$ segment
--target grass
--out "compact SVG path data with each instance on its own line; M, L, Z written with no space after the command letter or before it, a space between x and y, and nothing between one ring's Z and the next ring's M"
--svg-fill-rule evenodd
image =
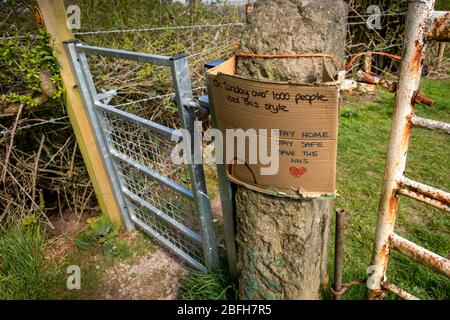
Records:
M205 273L196 271L192 271L183 276L178 298L184 300L217 300L236 299L236 289L231 283L226 272L217 272L215 273L211 272Z
M63 258L60 264L56 263L45 256L48 240L37 222L30 225L19 224L5 228L0 228L0 300L83 299L97 299L103 289L105 269L112 267L115 262L131 263L144 255L154 251L155 247L147 236L139 232L133 234L132 236L123 234L114 240L117 253L114 257L114 261L107 261L102 245L95 245L87 250L81 250L73 245ZM81 290L67 290L66 281L69 275L65 272L70 265L78 265L82 271L81 278ZM124 235L128 239L122 239Z
M0 230L0 300L21 299L50 299L60 277L60 273L56 265L50 261L46 260L43 254L45 240L40 228L36 225L24 227L19 225L8 229Z
M354 100L341 108L340 132L338 146L338 175L337 180L339 197L336 201L336 207L341 207L346 210L348 218L347 227L345 231L345 260L344 281L366 278L366 269L369 264L374 236L375 224L388 143L393 107L393 95L383 91L376 102L362 104ZM413 129L405 176L445 190L450 190L450 167L449 136L420 129ZM450 219L444 212L410 199L401 197L396 232L410 240L445 257L449 257L450 247L450 239L448 235L450 228ZM450 299L450 281L407 258L394 253L390 259L388 269L388 280L422 299ZM423 117L450 122L450 107L447 100L450 87L448 81L423 80L420 88L437 102L433 108L416 105L416 114ZM351 288L345 296L346 299L365 299L365 290L363 286ZM387 298L396 298L390 294Z

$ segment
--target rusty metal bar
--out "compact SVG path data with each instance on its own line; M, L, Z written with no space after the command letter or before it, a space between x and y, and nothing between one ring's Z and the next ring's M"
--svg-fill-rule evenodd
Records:
M417 200L431 205L443 210L450 212L450 193L441 190L412 180L405 177L402 177L398 191L401 194L408 196Z
M400 188L399 191L400 194L404 195L417 200L428 204L440 209L450 212L450 207L446 204L438 200L425 196L420 193L411 190L406 188Z
M431 99L426 96L422 91L417 91L414 97L413 98L415 103L421 103L430 106L430 107L434 105L435 101Z
M416 261L450 278L450 260L447 259L424 248L394 233L391 236L391 242L392 248L407 256Z
M340 300L343 293L342 279L343 271L344 242L345 213L345 209L339 208L336 210L335 245L335 250L334 273L334 279L333 292L335 300Z
M373 84L380 85L385 88L391 92L396 92L397 88L397 83L386 80L382 78L378 75L373 73L368 73L360 69L357 73L358 78L362 81L368 83ZM434 100L426 96L423 92L419 90L414 95L412 100L416 103L421 103L430 106L434 106Z
M417 190L420 193L436 199L446 203L450 205L450 193L446 192L419 182L414 181L405 177L402 177L401 181L401 185L409 189Z
M418 127L430 130L437 131L447 134L450 134L450 123L448 123L440 121L428 119L416 116L411 117L411 123L414 127Z
M385 280L389 253L389 238L393 232L397 214L398 200L397 190L405 169L411 128L410 120L414 114L413 100L418 89L422 70L422 64L425 54L425 45L426 27L434 7L434 0L410 2L408 6L408 14L405 29L405 40L400 69L398 87L396 96L387 157L377 221L375 238L371 264L368 269L368 278L366 283L368 290L368 299L382 299L383 292L382 284Z
M432 16L430 17L429 24L428 29L429 27L429 32L427 36L427 40L432 40L446 42L450 41L450 12L442 11L434 11Z
M421 300L403 289L400 288L386 281L382 283L382 287L395 294L401 297L406 300Z

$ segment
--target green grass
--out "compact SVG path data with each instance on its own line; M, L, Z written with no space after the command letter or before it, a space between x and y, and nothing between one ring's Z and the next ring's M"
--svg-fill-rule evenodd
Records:
M376 217L386 156L393 106L393 95L384 91L375 103L362 104L354 101L341 108L340 131L338 146L338 174L337 181L339 197L336 201L336 207L341 207L346 210L348 218L347 227L345 231L345 260L344 281L355 279L362 279L366 277L366 269L369 264L374 236ZM405 176L445 190L450 190L450 139L448 135L439 134L421 129L413 129ZM447 258L450 251L450 219L447 213L401 196L396 232L409 239ZM407 290L422 299L450 299L450 281L407 258L394 253L390 259L388 269L388 279L393 283ZM448 81L421 80L421 89L437 102L433 108L416 105L416 114L423 117L450 122L450 106L448 101L450 85ZM352 288L344 295L345 299L365 299L365 290L362 286ZM387 298L396 298L390 294Z
M217 273L210 272L206 273L195 271L191 271L182 278L181 285L178 298L185 300L216 300L237 299L236 290L225 272L215 272Z
M51 299L53 291L60 279L60 273L56 265L44 258L43 254L44 242L44 237L38 225L28 226L29 227L17 226L11 227L7 229L0 230L0 300L11 299Z

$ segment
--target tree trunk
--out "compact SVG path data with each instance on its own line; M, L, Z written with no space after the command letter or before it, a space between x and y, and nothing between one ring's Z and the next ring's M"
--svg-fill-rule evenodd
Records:
M239 292L241 299L320 299L322 287L328 285L328 261L331 213L334 201L321 199L307 200L299 200L276 197L256 192L242 187L238 187L236 196L237 238L237 266L239 273ZM342 65L344 61L344 53L347 17L347 6L343 0L258 0L241 39L241 52L263 54L315 52L335 55ZM304 83L321 82L326 68L327 75L335 75L338 70L331 61L327 61L322 58L291 59L260 59L239 57L237 68L237 74L251 78Z

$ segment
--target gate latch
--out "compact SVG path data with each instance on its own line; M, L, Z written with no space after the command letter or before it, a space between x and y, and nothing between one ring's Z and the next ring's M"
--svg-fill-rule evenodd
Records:
M201 96L198 101L194 99L189 99L186 105L187 107L194 110L198 119L203 120L207 119L210 113L209 105L208 96Z

